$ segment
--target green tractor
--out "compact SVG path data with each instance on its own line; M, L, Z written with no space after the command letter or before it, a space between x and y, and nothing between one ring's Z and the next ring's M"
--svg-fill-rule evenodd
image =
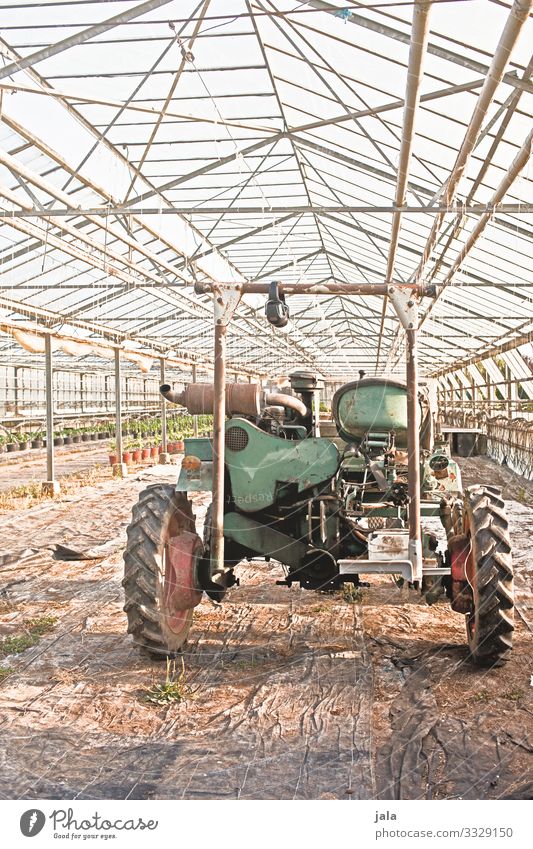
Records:
M430 604L446 596L453 610L464 615L471 658L479 665L499 665L510 656L513 627L513 576L508 525L500 492L493 486L474 485L463 491L460 472L445 443L435 438L436 411L428 387L419 392L419 466L412 475L408 458L407 387L402 381L364 376L339 388L332 400L332 422L318 423L318 380L314 373L299 371L290 375L291 393L264 393L257 384L227 384L225 398L223 560L213 558L213 512L208 508L202 538L198 535L189 494L213 490L213 440L206 438L186 439L178 486L155 484L140 494L127 535L124 581L128 629L137 644L155 656L171 656L185 644L195 608L204 594L221 603L227 590L238 581L238 564L254 557L281 563L286 576L278 584L318 591L336 591L345 581L358 585L362 576L389 573L422 593ZM166 386L160 388L167 400L186 406L191 414L211 413L215 402L212 384L191 384L179 395ZM408 516L416 503L419 529L416 535L416 516Z

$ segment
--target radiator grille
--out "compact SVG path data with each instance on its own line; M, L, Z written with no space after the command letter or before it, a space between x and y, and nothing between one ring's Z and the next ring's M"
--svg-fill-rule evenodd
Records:
M243 450L247 446L249 438L247 431L243 428L239 426L234 426L227 429L225 436L225 444L227 449L236 452Z

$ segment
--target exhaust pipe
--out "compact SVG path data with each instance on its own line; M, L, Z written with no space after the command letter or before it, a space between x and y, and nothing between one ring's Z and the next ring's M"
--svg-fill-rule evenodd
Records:
M279 406L291 409L303 418L308 414L307 406L299 399L293 396L281 393L269 393L265 395L265 402L266 406Z
M184 393L178 393L172 390L171 386L167 384L162 384L160 387L160 392L163 397L168 401L172 403L179 404L185 406L182 400Z
M252 384L233 383L226 385L226 410L229 415L238 414L258 417L263 406L276 406L283 407L293 410L300 416L304 417L308 415L307 407L301 400L293 396L281 393L265 393L262 400L259 384ZM201 383L190 384L181 392L174 391L169 384L160 385L160 392L167 401L186 407L191 414L195 415L212 413L214 404L214 391L213 384Z
M164 398L172 403L178 404L185 407L192 415L212 414L214 409L214 383L195 383L189 385L181 392L174 392L168 384L160 385L160 391ZM260 388L258 384L228 383L226 387L226 411L229 415L238 414L258 417L260 413Z

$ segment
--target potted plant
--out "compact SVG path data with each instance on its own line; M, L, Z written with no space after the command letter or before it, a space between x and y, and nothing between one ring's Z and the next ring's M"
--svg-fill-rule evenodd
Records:
M81 438L82 442L86 442L90 441L91 437L89 430L87 428L83 428L81 434Z
M140 462L142 458L142 450L139 442L135 440L132 444L131 449L132 458L133 462Z
M37 431L33 433L27 435L30 440L32 449L43 449L43 435L44 435L42 431Z
M17 440L16 435L12 433L8 433L6 437L6 451L10 453L18 449L18 444Z
M76 430L72 428L67 428L69 429L65 429L63 440L65 445L70 445L76 442L78 442L81 440L76 438L78 435Z
M119 461L115 442L110 443L109 464L112 466L116 465Z
M30 448L31 443L30 442L27 438L27 434L20 434L18 438L18 446L19 450L29 450Z
M110 465L112 466L116 465L119 461L119 457L118 457L116 445L115 443L111 443L110 447L109 460Z
M60 434L58 434L54 436L53 440L53 444L56 448L57 447L63 446L64 442L63 436Z
M143 446L142 449L142 460L149 460L151 455L151 450L149 446Z
M159 451L158 446L153 444L150 448L150 457L153 459L157 459Z

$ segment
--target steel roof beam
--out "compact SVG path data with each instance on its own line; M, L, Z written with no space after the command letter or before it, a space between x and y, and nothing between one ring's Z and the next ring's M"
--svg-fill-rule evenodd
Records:
M397 208L392 217L390 242L387 260L386 281L390 282L393 278L402 218L398 210L405 206L413 141L415 132L415 121L419 103L424 61L428 39L430 5L422 0L416 0L413 9L412 29L409 54L402 135L399 156L396 190L394 204ZM387 308L387 298L384 297L376 357L376 371L379 367L383 332Z
M494 98L496 91L504 76L505 69L524 25L533 6L533 0L515 0L501 36L471 118L451 172L443 187L443 195L445 205L453 201L459 182L463 175L481 129L483 121ZM444 218L444 213L439 212L435 218L418 267L413 275L413 279L418 279L422 276L436 242L438 233Z
M11 63L0 69L0 79L10 76L21 70L29 68L70 48L81 44L99 35L162 6L167 5L172 0L146 0L146 2L118 14L100 23L72 35L52 45L46 47L27 56Z
M436 45L429 42L427 49L428 53L485 76L489 73L489 67L466 56ZM351 10L348 22L370 30L408 45L410 40L408 35L392 27L370 18L366 18ZM338 14L339 8L321 0L306 0L307 4L335 16ZM517 79L513 73L508 73L503 76L503 80L506 84L520 87L527 91L533 91L533 86ZM526 18L529 13L526 11Z
M125 215L180 215L212 216L229 215L246 216L255 215L263 217L267 214L280 215L290 214L290 216L308 214L354 213L413 215L455 212L460 215L509 214L527 214L533 212L533 202L503 203L489 203L466 204L458 202L429 206L416 206L408 205L401 207L391 204L372 205L368 204L346 204L340 205L308 204L292 205L288 204L268 206L268 210L258 206L248 206L230 207L226 206L210 207L197 206L157 208L130 208L123 206L90 207L86 208L71 206L67 208L57 207L43 209L37 208L14 210L0 210L0 218L34 218Z

